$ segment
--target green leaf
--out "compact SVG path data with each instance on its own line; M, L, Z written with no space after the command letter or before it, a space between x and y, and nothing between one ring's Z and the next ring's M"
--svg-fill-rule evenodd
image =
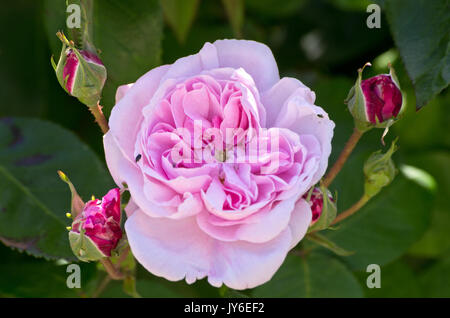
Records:
M133 83L141 76L153 68L161 64L162 14L157 0L149 0L145 1L137 0L103 0L94 2L94 13L93 17L94 25L94 34L93 41L95 46L102 51L100 57L107 69L108 77L103 93L102 105L104 105L107 114L115 103L114 98L118 85Z
M239 291L238 291L231 289L227 289L221 296L224 298L249 298L249 296Z
M450 9L448 0L418 0L414 1L406 0L386 0L384 5L393 36L409 75L414 85L415 89L417 104L417 109L428 103L434 96L447 87L450 82Z
M343 248L354 251L353 255L343 258L354 269L365 269L369 263L383 265L393 260L406 252L411 245L421 237L427 228L430 217L429 212L433 206L433 198L430 191L407 179L400 173L391 184L383 190L356 213L341 223L338 231L331 231L327 233L327 237ZM363 190L360 180L355 180L355 172L361 168L361 159L365 157L364 153L349 161L336 180L335 185L338 189L342 189L339 203L351 204ZM340 211L344 210L342 204Z
M159 282L151 280L136 280L136 291L139 296L146 298L174 298L181 297L184 296L180 294L167 287L163 284ZM117 281L111 281L100 297L107 298L126 298L133 297L125 292L123 287L123 282Z
M199 0L160 0L160 4L163 10L166 19L168 23L175 33L179 42L184 43L190 28L194 20L195 16L198 6Z
M0 245L0 256L2 260L0 264L0 270L2 274L0 277L0 296L7 297L78 297L85 295L85 291L88 285L96 276L95 264L79 263L80 269L81 288L68 288L66 283L68 277L71 273L67 271L67 264L63 263L51 262L46 261L18 253Z
M436 263L419 276L419 280L422 288L424 297L450 297L450 275L447 274L450 272L450 257L446 257L446 258Z
M428 172L434 177L437 182L436 204L435 208L431 211L431 224L422 238L411 247L409 253L416 256L427 257L437 257L446 253L450 250L450 237L448 230L450 227L450 211L448 201L448 195L450 192L450 152L446 151L434 151L407 156L407 163L420 167Z
M224 7L236 38L242 38L242 27L244 20L244 0L222 0Z
M255 297L357 297L362 297L362 292L359 284L356 279L346 266L336 259L330 256L317 253L312 253L305 257L301 257L296 255L289 255L281 267L271 280L263 285L254 289L252 296Z
M273 0L246 0L245 3L247 8L249 12L253 11L258 14L271 18L283 18L291 16L297 13L301 7L305 4L306 0L285 0L281 1Z
M448 111L448 106L450 103L450 91L443 92L428 103L427 107L423 108L416 113L415 107L411 107L414 103L413 91L407 91L408 106L402 118L392 127L394 134L398 135L402 147L412 151L416 151L420 153L427 149L440 148L445 147L450 148L450 136L448 128L448 122L450 122L450 114Z
M103 165L92 151L70 132L57 125L42 120L18 118L5 118L0 121L0 240L8 246L23 250L32 255L52 259L62 258L74 259L69 245L68 234L66 228L71 222L66 218L65 213L70 210L70 192L68 188L59 178L56 171L61 169L70 175L81 196L87 198L92 194L103 195L111 185L111 180Z
M354 11L361 11L366 12L366 10L367 6L371 4L373 1L365 0L328 0L329 3L343 10Z
M50 66L45 33L41 31L42 21L38 16L41 5L36 1L17 1L0 11L0 28L3 45L1 50L0 67L1 96L0 111L1 116L42 116L47 113L49 106L48 101L49 97L55 99L56 94L50 97L47 93L50 89L49 82L54 80L54 73L47 70ZM33 47L32 54L25 48L29 45ZM10 32L13 25L14 32ZM18 19L20 15L20 24Z
M417 297L421 297L421 291L417 277L417 276L404 260L399 260L381 268L380 278L381 282L381 288L370 288L366 287L366 282L368 277L371 273L364 272L358 273L366 297L385 298L396 298Z

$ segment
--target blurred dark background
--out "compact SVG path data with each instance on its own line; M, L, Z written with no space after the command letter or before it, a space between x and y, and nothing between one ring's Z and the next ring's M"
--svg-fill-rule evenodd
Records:
M379 212L386 227L372 230L387 239L383 241L366 237L348 225L346 237L336 235L336 240L350 250L360 250L363 256L341 260L363 286L366 278L361 264L370 260L371 241L379 248L381 255L375 260L386 263L385 281L388 287L373 291L363 287L363 295L387 297L450 296L449 282L450 216L447 199L450 193L450 143L448 106L450 97L447 87L417 113L413 88L392 37L388 22L383 11L380 29L368 29L366 7L372 1L332 0L246 0L240 14L230 20L223 2L202 0L196 5L191 21L177 32L169 17L163 13L157 0L142 6L153 10L148 24L136 25L138 33L128 36L130 41L146 42L144 48L134 44L137 48L148 50L150 56L142 56L136 65L131 65L129 72L121 74L118 64L128 68L128 61L108 54L116 47L120 48L124 42L93 41L103 54L110 75L102 102L108 115L113 105L113 96L118 85L133 81L153 67L172 62L186 55L196 53L206 41L238 37L263 42L271 48L278 63L281 76L294 76L316 91L318 105L322 106L337 124L331 161L335 159L352 130L352 119L343 102L356 77L356 70L370 60L374 66L365 72L366 77L387 72L387 63L391 62L396 69L408 103L405 117L394 126L386 139L388 146L395 136L399 136L399 150L395 156L396 163L405 176L419 183L429 181L420 211L411 211L411 218L418 218L408 223L408 204L410 185L403 186L400 182L383 191L387 201L382 198L371 207L371 216ZM57 30L65 27L61 23L65 7L64 1L42 1L16 0L4 5L0 13L0 117L14 116L40 118L56 123L73 132L103 159L102 136L87 108L65 93L58 83L50 63L51 55L58 59L61 45L55 34ZM0 256L3 268L0 275L0 296L74 296L65 290L61 291L56 287L43 292L39 287L45 278L52 288L64 280L64 273L57 277L47 276L26 278L21 273L37 268L48 271L49 263L1 246ZM361 194L362 180L351 180L359 175L363 160L370 152L382 148L380 141L382 130L373 130L365 136L347 169L338 179L333 190L339 190L339 208L348 207ZM137 284L145 296L219 296L218 291L201 282L189 287L183 283L171 283L151 276L139 267L138 272L145 279ZM129 25L114 19L113 9L120 2L106 1L111 7L104 7L93 27L118 33ZM129 7L122 8L123 15L130 15L130 20L140 16L136 12L145 1L130 1ZM399 230L400 236L409 235L398 249L389 247L390 242L398 243L399 237L389 237L391 229ZM384 213L387 204L398 204L402 218L396 214L389 220L389 211ZM116 283L104 296L124 296ZM94 264L86 267L93 282L98 274ZM411 226L406 234L400 230L407 223ZM357 240L367 243L363 246L355 246ZM419 170L407 170L403 167L414 167ZM160 289L146 288L152 284ZM33 288L24 287L34 282Z

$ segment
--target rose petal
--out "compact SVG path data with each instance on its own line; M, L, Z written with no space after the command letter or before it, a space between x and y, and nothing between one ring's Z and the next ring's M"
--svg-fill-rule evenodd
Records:
M216 47L211 44L212 43L207 42L198 53L178 59L175 63L172 64L165 75L162 80L170 79L174 79L182 77L184 78L200 74L202 71L212 69L220 67L219 66Z
M136 204L143 208L148 215L159 216L169 215L169 212L162 209L147 199L144 193L144 180L142 174L135 163L131 162L118 146L116 141L111 131L107 132L103 138L106 162L110 172L116 184L122 188L124 187L123 183L126 183L131 194Z
M261 93L273 86L279 79L278 67L271 51L266 45L254 41L240 40L216 40L213 44L217 49L217 53L220 67L242 68L251 75Z
M307 134L315 136L320 143L322 153L319 167L312 180L312 185L318 182L325 172L328 165L328 159L331 152L331 142L333 135L333 131L335 126L334 122L329 119L327 113L321 108L311 103L311 98L303 88L298 88L294 94L290 96L283 106L281 111L276 120L273 126L288 128L301 136L302 135Z
M223 283L231 288L238 290L255 287L268 281L282 263L293 241L299 239L292 237L290 228L286 229L274 239L263 244L250 243L241 241L225 243L212 238L200 230L196 224L195 218L187 218L180 220L169 220L161 218L151 218L139 210L134 212L126 222L125 226L131 248L134 256L147 270L156 275L172 281L176 281L185 278L187 283L192 283L207 276L210 284L219 288Z
M127 84L119 86L116 92L115 97L115 102L117 103L121 100L134 84L135 83L129 83L131 84Z
M162 77L167 71L169 66L165 65L156 68L143 75L127 92L112 109L109 121L110 132L115 136L119 146L129 159L133 159L134 147L134 142L129 142L136 140L136 135L143 117L142 116L142 108L147 105L155 92L159 86L160 81Z
M215 225L208 220L211 216L207 211L197 214L197 222L199 226L204 232L218 240L225 241L244 241L256 243L261 243L269 241L273 239L285 230L291 218L291 212L293 211L297 198L294 197L290 199L277 202L273 208L270 206L262 209L258 212L244 219L241 223L233 224L227 226L219 225ZM308 221L307 226L310 225Z
M289 96L293 94L297 88L305 87L303 83L298 80L294 78L287 77L283 77L273 86L268 90L261 95L261 101L265 108L266 112L266 124L268 128L273 127L274 123L284 104L287 100Z

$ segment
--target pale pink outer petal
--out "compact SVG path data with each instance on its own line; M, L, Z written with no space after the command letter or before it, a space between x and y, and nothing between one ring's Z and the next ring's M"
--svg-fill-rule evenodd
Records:
M289 224L276 238L264 243L251 243L243 241L225 242L214 239L199 229L194 217L177 220L169 220L162 218L151 218L138 209L126 220L125 227L133 254L136 258L147 270L156 275L174 281L185 279L187 283L192 283L207 276L210 284L216 287L220 287L222 283L233 289L241 289L252 288L267 282L281 265L290 249L305 236L311 220L311 211L308 204L302 205L294 211Z
M266 124L268 128L273 127L276 120L284 104L287 100L294 92L298 87L304 87L304 84L297 79L289 77L283 77L274 85L268 90L261 95L261 101L265 108L266 112Z
M333 132L335 125L333 121L329 119L328 115L321 107L314 105L315 94L305 87L299 87L294 92L284 103L274 123L274 127L288 128L301 136L308 134L316 137L320 144L322 153L319 168L312 179L311 186L318 182L325 172L328 165L328 161L331 151L331 143L333 136Z
M135 83L132 83L128 84L122 85L118 87L115 95L115 99L116 103L120 101L130 89L133 85Z
M110 130L104 135L103 139L106 161L110 172L116 184L122 188L124 187L123 183L125 182L128 186L129 191L137 205L141 206L149 215L158 216L169 216L170 212L156 205L147 199L144 193L144 182L142 174L135 163L128 158L119 147L115 137Z
M212 43L206 42L202 48L199 53L184 57L179 59L172 64L162 79L164 81L168 79L186 78L187 77L197 75L202 73L203 71L218 68L219 66L216 47L211 44Z
M291 219L289 225L288 225L292 235L292 239L290 248L295 247L305 235L310 225L312 218L312 212L309 204L304 199L300 199L296 204L294 210L291 215Z
M136 82L119 101L112 110L109 120L110 133L114 136L119 146L127 157L131 160L134 160L133 156L134 152L134 142L142 120L143 120L142 112L142 108L148 104L159 86L162 78L169 68L168 64L156 68L150 71L137 80Z
M263 209L241 221L243 223L227 226L215 225L208 221L208 212L199 213L197 216L197 221L200 228L206 233L219 240L226 241L234 241L239 240L256 243L261 243L269 241L273 239L281 233L286 228L290 221L292 213L294 209L295 201L298 199L294 196L292 198L278 202L272 209Z
M253 41L243 40L225 39L227 40L216 40L213 44L217 49L218 60L221 67L243 68L246 72L252 76L260 93L261 93L270 88L279 80L279 74L277 64L273 55L269 47L261 43Z

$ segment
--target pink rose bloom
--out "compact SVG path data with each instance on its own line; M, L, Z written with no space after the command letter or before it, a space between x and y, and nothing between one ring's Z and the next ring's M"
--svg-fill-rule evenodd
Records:
M188 284L206 277L211 285L218 287L224 284L234 289L252 288L268 281L280 266L288 253L304 236L311 222L312 214L310 206L302 197L324 175L330 153L334 124L322 108L314 105L315 94L295 78L279 78L277 65L269 48L261 43L241 40L220 40L213 43L206 43L199 53L179 59L174 64L157 67L144 75L133 84L119 87L116 96L116 104L109 119L110 131L103 137L107 163L115 182L122 187L126 184L132 197L126 209L128 217L125 228L132 251L137 260L152 274L174 281L185 279ZM254 143L266 145L268 150L252 152ZM226 137L231 130L231 138Z

